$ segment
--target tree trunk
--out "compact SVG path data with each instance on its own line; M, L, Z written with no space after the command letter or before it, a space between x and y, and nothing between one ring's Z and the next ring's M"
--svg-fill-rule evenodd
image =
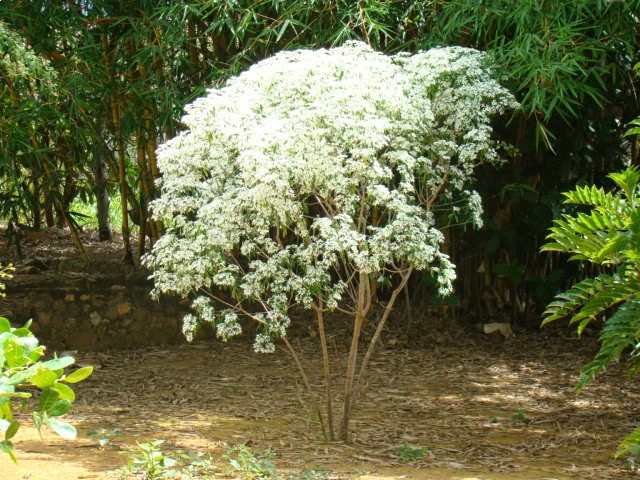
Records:
M358 357L358 347L363 324L371 304L371 290L368 275L360 272L358 283L357 306L350 350L347 362L344 392L344 400L343 413L340 426L339 439L345 442L348 442L348 428L353 406L355 403L352 399L353 393L355 370Z
M133 257L130 239L129 216L127 205L127 187L126 176L125 149L122 135L122 131L118 105L114 99L112 106L113 123L116 135L118 162L118 179L120 192L122 224L123 250L124 250L123 261L128 264L133 264Z
M96 206L98 225L98 233L100 241L111 241L113 236L110 218L110 198L107 186L107 171L105 157L106 152L102 151L97 151L95 155L92 167L94 178L94 189L96 200Z

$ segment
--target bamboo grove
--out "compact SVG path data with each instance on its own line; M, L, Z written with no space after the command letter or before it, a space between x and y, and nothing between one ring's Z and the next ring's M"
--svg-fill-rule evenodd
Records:
M450 234L450 250L460 268L462 304L490 310L508 303L523 311L531 300L545 302L572 272L537 253L549 225L561 208L560 192L580 182L601 182L628 157L638 162L638 146L623 139L624 128L639 113L638 80L632 68L639 61L640 1L487 0L374 1L316 0L301 2L281 0L56 0L0 0L0 222L11 229L68 226L82 255L83 250L78 233L81 223L71 204L78 199L97 205L100 239L111 239L110 199L120 197L124 261L134 263L163 233L164 225L151 219L147 206L157 195L156 146L179 133L183 105L254 63L284 49L338 46L351 39L361 40L386 53L411 52L437 45L460 45L490 51L505 82L517 96L522 108L497 127L504 140L515 147L497 182L495 172L479 173L488 226L483 232ZM427 279L412 287L421 294L430 288ZM131 242L132 226L137 226L138 242Z

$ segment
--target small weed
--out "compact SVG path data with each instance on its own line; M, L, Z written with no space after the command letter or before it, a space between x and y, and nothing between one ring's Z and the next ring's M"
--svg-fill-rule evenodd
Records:
M126 466L115 471L119 476L119 480L126 480L132 478L148 480L165 479L178 479L185 480L195 478L206 478L207 474L213 473L215 469L210 458L204 454L198 452L177 450L169 456L162 453L159 447L164 441L159 439L148 443L140 443L129 449L129 458Z
M490 423L499 423L500 419L500 416L496 414L489 416L489 420L492 422Z
M329 478L329 472L324 469L317 469L313 468L313 469L308 470L297 476L291 478L291 480L325 480Z
M236 394L240 392L240 388L241 387L233 385L235 386L231 386L231 389L232 393Z
M126 467L121 468L121 479L126 479L129 475L140 476L146 480L153 480L165 478L169 468L173 467L177 462L173 458L167 457L160 451L159 447L165 440L155 440L148 443L142 443L136 442L137 446L129 449L130 455Z
M111 442L112 437L122 436L123 432L118 429L108 430L104 429L100 429L100 430L88 432L86 437L93 440L101 447L111 446L117 448Z
M249 480L265 480L269 479L278 480L282 478L277 472L271 459L276 455L272 450L267 450L262 459L255 455L247 445L239 445L231 448L223 458L229 462L232 467L234 472L242 478Z
M511 419L517 421L522 421L526 420L526 417L523 411L519 410L516 414L512 415Z
M405 443L400 447L396 449L399 460L404 463L417 459L422 458L427 451L428 453L428 448L414 448Z

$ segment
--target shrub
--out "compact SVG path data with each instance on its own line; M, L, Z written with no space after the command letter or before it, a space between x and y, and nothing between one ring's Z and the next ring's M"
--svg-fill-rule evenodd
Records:
M214 89L189 107L183 121L189 129L159 148L158 161L162 174L162 197L152 204L155 219L166 221L167 231L144 262L152 268L156 294L167 292L194 297L192 313L184 318L184 331L190 339L201 322L211 324L223 340L241 333L237 315L246 315L259 325L254 350L272 353L275 339L282 339L310 385L286 336L290 308L299 305L315 313L324 359L328 428L318 411L326 438L334 439L324 314L335 309L353 318L353 335L345 374L344 401L338 438L347 439L348 422L360 390L369 359L397 297L415 269L432 272L441 295L452 293L455 268L442 248L447 218L458 223L481 224L481 201L471 187L474 167L483 162L498 163L500 159L489 122L493 116L515 105L512 96L492 78L484 56L477 51L460 48L440 48L412 55L384 56L355 41L331 50L283 52L259 63L220 89ZM362 325L376 300L377 286L389 286L392 292L356 374Z
M6 318L0 317L0 432L4 432L4 438L0 443L0 451L7 453L15 463L12 440L20 429L20 422L13 417L14 400L30 398L33 394L27 390L40 389L37 409L32 415L39 433L44 424L64 438L74 438L77 432L73 426L56 418L68 412L75 398L74 390L67 385L76 383L86 378L92 373L93 367L83 367L65 376L64 369L75 362L74 357L66 356L45 361L41 360L45 349L29 329L29 323L21 328L13 328Z
M568 317L570 325L576 325L579 335L592 321L601 321L600 348L594 359L581 369L581 377L578 383L578 390L582 389L612 362L619 362L625 355L630 375L635 374L640 367L640 244L640 169L632 166L621 172L608 175L617 187L610 191L592 186L579 187L565 194L565 204L587 207L585 211L572 215L564 214L561 219L555 221L543 250L570 253L572 260L587 262L597 266L598 275L583 279L564 292L557 295L544 312L543 325L552 321ZM619 448L617 455L639 456L640 428L626 438Z

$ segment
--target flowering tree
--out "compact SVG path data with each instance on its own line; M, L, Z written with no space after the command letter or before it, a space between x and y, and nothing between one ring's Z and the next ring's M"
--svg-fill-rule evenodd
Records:
M144 262L152 269L156 294L167 292L193 297L193 313L184 318L184 331L189 339L201 322L212 324L222 340L241 333L238 315L246 315L259 324L254 350L269 353L280 338L293 356L309 389L309 381L286 335L292 306L301 306L315 313L324 359L326 419L316 404L325 437L347 440L349 420L364 379L365 370L396 299L414 270L432 271L442 294L450 294L456 270L442 249L443 235L435 224L444 216L481 225L481 198L469 188L474 167L483 162L500 162L489 121L492 116L514 106L513 97L490 76L482 53L464 48L440 48L412 55L385 56L360 43L352 42L331 50L283 52L259 63L221 88L192 103L183 120L189 129L159 148L158 161L162 174L162 197L153 203L154 216L167 223L167 231ZM339 430L335 432L324 318L326 312L336 310L353 317L353 332L345 375L342 414ZM374 304L377 284L390 285L392 290L364 355L358 352L363 323Z

